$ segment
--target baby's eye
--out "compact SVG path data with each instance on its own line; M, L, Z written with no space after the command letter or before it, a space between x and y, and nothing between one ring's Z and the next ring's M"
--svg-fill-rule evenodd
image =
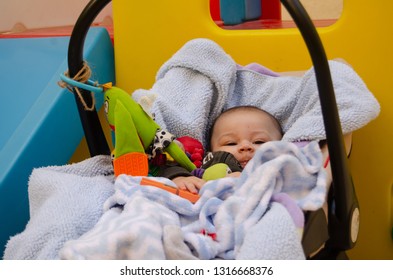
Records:
M237 145L236 142L229 142L224 144L226 145L224 146L233 146Z
M254 141L254 144L257 145L261 145L265 143L265 142L261 140Z

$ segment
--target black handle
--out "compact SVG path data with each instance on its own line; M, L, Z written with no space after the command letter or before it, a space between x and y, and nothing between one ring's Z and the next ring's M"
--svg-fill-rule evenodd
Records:
M112 1L108 0L91 0L82 12L77 21L73 29L70 39L68 51L68 62L69 76L72 78L82 69L84 61L83 60L83 49L86 36L89 29L95 18L106 5ZM89 111L84 109L84 107L76 94L74 94L79 114L89 150L90 156L103 155L110 155L110 150L101 126L96 110ZM93 100L90 93L84 90L80 89L80 91L88 107L92 106Z
M332 173L334 193L334 200L333 211L329 217L329 222L334 231L330 232L332 240L332 246L339 250L346 250L352 248L357 240L352 236L352 225L353 219L358 218L353 216L354 212L358 213L358 203L348 165L344 142L342 132L332 80L327 57L321 41L316 29L305 9L298 0L281 0L282 3L292 17L301 33L306 44L314 66L325 129Z

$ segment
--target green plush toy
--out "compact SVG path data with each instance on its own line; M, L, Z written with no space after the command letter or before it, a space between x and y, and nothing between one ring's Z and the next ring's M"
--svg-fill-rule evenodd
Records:
M132 99L128 93L121 89L110 85L105 85L104 92L105 111L109 125L115 134L115 141L114 164L115 176L122 174L138 176L147 176L149 171L148 162L148 158L146 151L156 139L156 134L160 127L143 109L139 104ZM172 141L168 146L164 147L165 151L179 164L190 171L196 168L181 148L176 143Z
M226 177L230 172L231 174L231 170L227 164L223 163L216 163L205 170L202 177L205 181L215 180L217 179Z

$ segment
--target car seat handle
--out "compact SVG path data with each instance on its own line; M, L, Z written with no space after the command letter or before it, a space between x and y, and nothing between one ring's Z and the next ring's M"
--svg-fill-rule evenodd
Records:
M338 112L331 75L328 62L324 48L316 29L311 19L301 3L297 0L280 0L295 22L304 39L311 57L314 67L322 112L326 135L327 144L330 158L334 192L334 205L329 209L333 210L329 214L329 228L334 230L329 232L332 245L338 250L347 250L353 247L357 238L359 206L348 165L341 125Z
M80 15L74 27L70 38L68 50L68 67L69 75L72 79L81 70L84 64L83 55L83 49L85 40L87 33L95 18L106 5L112 1L110 0L91 0L84 9ZM110 155L110 149L102 129L96 110L86 111L80 99L74 94L80 118L86 139L90 155L90 156L103 155ZM93 102L92 95L86 90L80 89L81 94L85 102L90 106Z

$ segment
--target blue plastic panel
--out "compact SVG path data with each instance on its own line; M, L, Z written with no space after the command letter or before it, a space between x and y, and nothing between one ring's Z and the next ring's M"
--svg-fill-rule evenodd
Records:
M9 237L23 230L29 218L29 209L27 188L28 184L28 178L33 168L54 165L62 165L67 163L82 139L83 132L76 106L74 96L69 91L58 87L59 75L67 70L67 57L69 37L51 37L49 38L32 38L0 39L0 80L1 84L0 125L1 130L0 139L0 252L2 252ZM94 73L92 79L103 83L115 80L114 69L113 46L105 28L92 28L87 35L84 47L84 56ZM102 104L103 96L96 95L96 101L98 109Z
M244 0L220 0L220 16L225 25L232 25L239 24L243 22L245 18L245 9Z
M261 15L261 0L220 0L220 16L225 25L232 25L239 24L245 21L258 19Z

